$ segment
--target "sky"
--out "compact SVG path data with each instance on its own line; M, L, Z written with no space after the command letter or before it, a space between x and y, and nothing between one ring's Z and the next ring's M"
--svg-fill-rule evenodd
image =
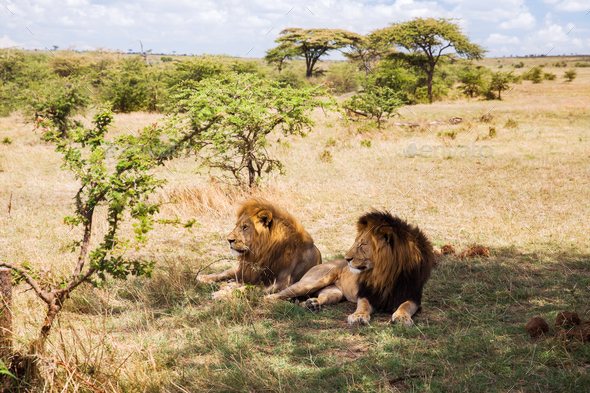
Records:
M365 34L393 23L405 21L418 17L434 17L455 18L471 40L487 49L490 57L536 55L590 54L590 0L441 0L437 1L391 0L316 0L312 1L284 0L223 0L173 1L149 0L145 1L109 0L104 1L86 0L0 0L0 48L17 47L28 49L52 49L55 45L61 49L94 50L98 48L139 52L141 40L145 50L151 49L154 53L181 54L226 54L230 56L260 58L272 47L281 30L289 27L342 29ZM330 57L337 60L340 55L334 54Z

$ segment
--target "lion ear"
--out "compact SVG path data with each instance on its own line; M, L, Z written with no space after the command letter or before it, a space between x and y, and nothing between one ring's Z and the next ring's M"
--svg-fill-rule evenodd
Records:
M268 210L262 210L264 211L260 211L257 215L257 217L259 221L263 226L268 227L270 224L273 218L272 214L273 213Z
M381 226L377 231L378 236L384 238L386 242L391 243L393 240L394 235L393 230L391 227L387 226Z

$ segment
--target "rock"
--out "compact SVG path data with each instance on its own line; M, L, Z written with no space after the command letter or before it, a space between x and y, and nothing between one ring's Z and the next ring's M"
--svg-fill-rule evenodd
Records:
M486 258L490 256L490 252L489 251L486 247L480 246L471 246L464 254L465 257L486 257Z
M534 338L538 337L545 334L549 332L549 326L543 318L539 317L535 317L526 325L526 329L529 334Z
M458 124L464 121L463 120L463 119L459 117L451 117L448 122L451 124Z
M441 247L441 252L443 255L454 254L455 254L455 250L453 246L449 244L446 244Z
M573 328L567 331L566 332L566 337L569 339L576 339L584 343L585 342L589 342L590 340L590 330L586 329L587 330L584 330L578 327L577 328Z
M555 321L555 326L558 327L565 327L579 325L581 322L581 320L577 313L569 311L563 311L559 313L558 314Z

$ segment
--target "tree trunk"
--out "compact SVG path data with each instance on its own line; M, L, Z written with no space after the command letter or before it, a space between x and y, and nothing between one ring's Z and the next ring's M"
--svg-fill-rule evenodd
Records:
M431 105L433 102L433 95L432 88L433 80L434 68L432 71L428 73L428 84L427 89L428 87L428 92L430 103Z
M501 89L498 90L499 95L498 99L501 100Z
M249 182L249 187L252 189L256 181L256 172L253 165L252 160L249 160L248 162Z
M0 268L0 361L3 361L7 365L9 364L8 360L12 353L12 307L11 303L12 299L12 284L11 271L10 269Z

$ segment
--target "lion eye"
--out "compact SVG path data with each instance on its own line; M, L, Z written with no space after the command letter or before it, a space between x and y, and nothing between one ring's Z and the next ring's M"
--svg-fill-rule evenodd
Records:
M248 226L243 226L243 229L244 231L248 229Z

